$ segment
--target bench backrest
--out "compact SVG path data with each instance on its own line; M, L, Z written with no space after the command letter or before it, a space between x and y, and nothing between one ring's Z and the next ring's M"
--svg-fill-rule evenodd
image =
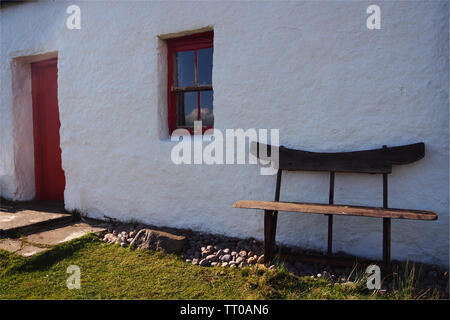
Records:
M251 152L259 158L265 160L271 160L264 155L269 157L278 148L279 158L277 181L275 193L275 201L279 201L282 170L295 171L330 171L330 179L329 202L331 205L334 201L334 172L347 172L377 174L383 174L383 207L387 208L387 174L392 173L392 165L399 165L408 164L419 160L425 156L425 146L423 142L408 145L393 147L382 146L384 148L351 152L323 153L311 152L287 148L282 146L278 147L267 145L256 142L252 142L251 147ZM267 152L261 152L262 147L267 148Z
M378 149L349 152L327 153L321 153L298 150L287 148L282 146L278 147L267 145L267 154L270 158L271 153L275 148L279 149L279 170L302 171L323 171L346 172L369 173L391 173L392 169L392 165L399 165L408 164L419 160L425 156L425 147L424 143L415 143L415 144L393 147L385 147ZM258 158L262 158L260 152L262 144L253 141L252 151L256 149L256 154Z

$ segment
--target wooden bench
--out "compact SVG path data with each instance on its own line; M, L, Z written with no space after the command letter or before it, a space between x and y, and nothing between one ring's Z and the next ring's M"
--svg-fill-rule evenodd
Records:
M232 204L236 208L259 209L264 210L264 233L265 259L266 263L270 262L274 256L275 242L278 212L282 211L315 214L323 214L328 216L328 246L327 255L332 256L333 215L370 217L383 219L383 262L384 270L390 270L391 219L426 220L437 220L437 214L430 211L388 208L388 176L392 171L392 165L408 164L419 160L425 156L425 143L419 143L389 148L385 146L379 149L352 152L330 153L318 153L286 148L282 146L276 147L253 142L251 146L252 152L260 159L269 160L260 151L262 147L267 148L267 154L269 158L272 152L279 151L279 161L275 193L275 201L264 201L242 200ZM350 173L382 174L383 180L383 207L371 207L344 205L334 205L334 192L335 172ZM330 171L329 204L286 202L279 201L282 170L295 171Z

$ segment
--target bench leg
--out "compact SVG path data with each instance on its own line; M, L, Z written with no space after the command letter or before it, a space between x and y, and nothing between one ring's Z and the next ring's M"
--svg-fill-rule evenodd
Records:
M328 215L328 247L327 254L330 255L332 254L332 243L333 223L333 215ZM330 205L334 204L334 187L335 173L334 171L330 171L330 177L329 198L329 203Z
M272 217L272 227L273 225L272 232L272 239L271 239L273 251L272 250L272 255L274 254L275 246L275 244L277 224L278 211L274 211Z
M383 266L384 272L386 275L390 273L391 265L391 244L390 246L391 238L391 219L389 218L383 218Z
M385 275L389 275L391 270L391 218L383 218L383 267ZM383 208L388 208L388 186L387 175L385 172L383 175ZM385 146L382 147L385 148Z
M264 221L264 259L266 264L271 262L273 258L275 242L276 233L277 215L277 211L265 210Z
M333 225L333 217L332 215L328 215L328 248L327 253L328 255L332 255L332 243Z

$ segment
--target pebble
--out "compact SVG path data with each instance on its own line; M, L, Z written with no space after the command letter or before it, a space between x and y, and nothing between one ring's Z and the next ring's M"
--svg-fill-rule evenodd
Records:
M205 257L211 254L212 253L211 250L207 249L203 250L201 254L202 254L203 257Z
M262 255L257 259L257 263L260 264L264 264L264 255Z
M227 254L223 256L221 260L224 262L228 262L232 259L231 255Z
M217 258L216 255L212 254L213 255L208 255L206 258L206 260L211 261L216 259Z

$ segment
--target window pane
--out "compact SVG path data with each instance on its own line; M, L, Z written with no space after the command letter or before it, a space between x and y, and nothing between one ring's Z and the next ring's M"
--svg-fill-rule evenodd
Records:
M175 72L176 72L175 79L175 86L193 86L195 77L195 51L185 51L183 52L179 52L175 53L175 61L176 65Z
M213 55L213 48L208 48L206 49L202 49L197 51L198 59L197 63L198 67L198 83L201 85L211 85L212 83L212 77Z
M214 122L213 107L213 91L211 90L209 91L201 91L200 94L201 117L203 127L204 126L213 126Z
M194 121L198 119L197 117L198 113L198 107L197 92L182 92L177 94L177 126L186 127L194 127Z

